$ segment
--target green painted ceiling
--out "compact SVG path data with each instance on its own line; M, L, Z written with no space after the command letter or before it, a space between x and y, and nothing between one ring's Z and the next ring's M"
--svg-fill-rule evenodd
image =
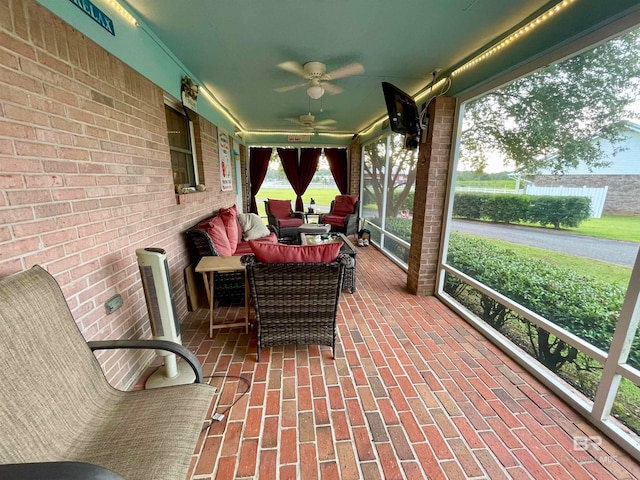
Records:
M121 2L152 31L195 76L214 93L245 130L297 130L298 126L285 119L312 112L318 121L334 119L336 132L357 133L385 113L381 82L387 80L412 95L424 88L432 80L431 72L438 68L444 75L505 35L559 2L542 0L262 0L129 0ZM454 78L450 92L458 93L638 9L640 2L629 0L576 0L552 19L483 64ZM278 94L274 89L303 82L301 78L276 66L285 61L305 62L318 61L326 63L328 72L356 61L364 67L364 73L333 81L344 91L336 95L323 95L321 113L319 100L309 100L304 87Z

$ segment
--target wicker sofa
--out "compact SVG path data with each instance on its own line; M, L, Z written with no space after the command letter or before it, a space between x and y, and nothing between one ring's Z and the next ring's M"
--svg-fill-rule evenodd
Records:
M194 268L203 256L239 256L252 253L248 241L244 239L244 232L238 219L239 215L235 205L229 208L224 208L188 228L185 232L190 251L191 262ZM214 287L216 299L226 303L240 302L244 300L244 272L238 271L236 272L217 272L214 276ZM278 243L277 235L273 230L265 226L266 235L253 240L269 243ZM224 243L223 235L226 235L231 251L220 251ZM236 235L232 234L235 229Z
M222 209L211 216L201 220L187 229L185 233L188 239L191 250L192 260L195 264L202 256L225 256L229 255L238 256L251 253L251 249L238 220L239 214L235 205L231 207ZM223 230L226 235L232 249L231 253L220 251L220 245L216 246L216 232L222 234ZM274 230L265 225L265 236L251 239L271 243L277 243L277 236ZM236 234L232 235L235 228ZM220 218L220 222L216 221Z
M169 350L183 357L195 371L197 382L203 382L202 369L195 355L183 346L174 342L151 340L107 340L86 342L77 326L56 280L40 266L0 279L0 335L3 345L0 351L0 406L1 441L0 446L0 478L42 479L83 479L172 480L185 478L215 392L212 386L200 384L183 385L139 391L123 391L113 388L107 381L92 350L120 348L140 348Z

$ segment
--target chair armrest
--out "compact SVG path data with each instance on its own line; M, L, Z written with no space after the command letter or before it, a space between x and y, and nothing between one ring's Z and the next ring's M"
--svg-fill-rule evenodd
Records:
M350 223L355 221L357 218L358 214L356 213L352 214L350 214L345 216L344 218L344 222L345 226Z
M185 233L190 243L192 250L198 255L198 259L205 256L220 256L218 251L216 249L211 238L207 232L197 227L193 227L188 229Z
M304 220L305 219L304 212L297 211L293 211L292 213L291 211L290 217L294 218L298 218Z
M62 461L58 462L29 463L0 465L0 478L4 480L124 480L124 478L112 471L100 466L89 463Z
M183 358L192 368L196 376L195 383L203 383L203 374L201 365L195 354L181 344L170 341L163 340L131 339L133 340L113 340L91 341L87 343L91 351L109 349L140 349L163 350L176 354Z

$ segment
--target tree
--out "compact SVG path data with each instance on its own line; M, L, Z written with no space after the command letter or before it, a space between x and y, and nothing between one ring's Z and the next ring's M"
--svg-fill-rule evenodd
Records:
M406 150L403 145L403 135L393 134L390 138L390 146L389 177L387 187L386 217L395 217L400 211L415 185L417 150ZM385 214L382 209L383 205L384 182L386 167L386 139L364 146L365 159L363 163L364 177L363 188L364 196L363 200L364 204L376 203L378 210L378 218L382 218Z
M635 30L581 54L538 71L468 103L465 108L463 131L461 139L463 161L480 172L487 163L487 151L497 151L515 166L516 171L533 175L543 169L559 174L565 173L582 161L591 169L606 166L600 142L607 139L619 151L623 133L624 120L635 116L626 107L638 98L640 78L640 32Z

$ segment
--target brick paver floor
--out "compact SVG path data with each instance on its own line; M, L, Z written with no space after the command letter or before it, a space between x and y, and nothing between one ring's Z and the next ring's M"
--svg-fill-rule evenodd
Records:
M197 353L212 384L220 387L211 409L226 415L203 432L192 462L190 479L460 479L466 478L603 479L640 478L640 467L630 456L606 439L586 451L573 449L573 437L599 435L595 429L557 397L435 298L412 296L405 291L406 274L372 247L359 248L356 293L342 295L339 309L337 358L332 359L330 347L292 346L264 349L261 363L256 363L256 333L252 329L247 336L241 328L221 329L209 340L206 310L194 311L183 325L183 343ZM242 308L218 306L215 313L230 320L241 317Z

